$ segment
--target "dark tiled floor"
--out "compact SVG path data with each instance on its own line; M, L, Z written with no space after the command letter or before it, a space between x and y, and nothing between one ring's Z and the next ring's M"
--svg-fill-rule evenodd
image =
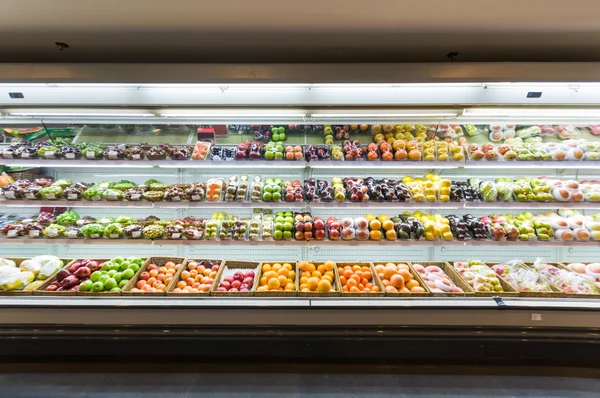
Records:
M156 398L205 398L209 397L230 398L281 398L294 397L303 398L316 397L339 398L353 397L376 398L402 398L406 397L427 398L496 398L511 397L546 398L600 398L600 380L587 378L508 376L463 376L372 374L316 374L272 373L267 375L247 373L235 374L213 373L160 374L154 373L79 373L73 374L23 373L0 374L0 397L5 398Z

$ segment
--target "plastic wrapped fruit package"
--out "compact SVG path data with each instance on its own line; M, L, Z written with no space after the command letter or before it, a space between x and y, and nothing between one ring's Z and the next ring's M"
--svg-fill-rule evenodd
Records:
M139 201L142 199L143 195L143 191L137 188L133 188L126 190L123 194L124 199L127 201Z
M212 220L207 220L205 225L205 235L206 239L211 240L215 240L219 237L219 233L221 222L220 220L210 219Z
M304 195L302 187L302 183L298 180L292 181L284 181L284 189L285 191L284 198L286 202L303 201L304 199Z
M144 227L142 225L138 224L131 224L125 227L124 228L124 233L125 237L132 239L138 239L142 238L142 235Z
M264 183L262 195L262 200L266 202L277 202L281 201L282 197L282 189L283 181L279 178L267 178Z
M253 202L257 202L262 200L262 194L263 186L262 177L258 176L255 176L251 184L250 193L250 200Z
M238 187L239 177L237 176L230 176L227 180L227 184L225 188L224 200L227 201L233 201L235 198Z
M538 274L563 291L568 294L600 294L600 288L594 283L595 279L586 275L580 274L570 270L563 269L551 264L549 264L543 259L537 258L531 266ZM600 266L598 270L600 271Z
M368 201L369 198L368 193L368 188L365 184L365 180L362 178L343 178L345 189L348 193L349 200L353 202L357 202Z
M125 155L128 160L144 160L145 158L145 152L144 150L141 146L137 145L133 145L135 146L128 147L125 152Z
M188 160L191 156L191 152L190 148L184 147L173 147L169 155L172 160Z
M307 212L303 213L296 213L294 216L294 228L295 232L294 236L296 240L311 240L314 235L314 228L313 219L311 214Z
M304 182L304 199L308 202L315 202L320 200L316 179L310 178ZM286 190L285 201L295 201L295 194L293 198L288 194L294 192L290 188L289 183L287 180L284 184ZM293 192L288 192L289 189Z
M105 148L103 154L104 158L110 160L121 160L125 158L126 146L122 144L123 145L118 145ZM90 155L86 154L86 157Z
M476 293L486 293L503 292L503 288L497 275L492 269L485 265L481 261L475 260L471 260L468 262L454 262L454 266L464 279L472 286Z
M577 274L595 284L596 288L600 289L600 263L596 262L589 263L570 263L566 265L569 270Z
M464 291L455 284L450 277L446 274L442 268L436 265L422 266L424 265L412 263L412 265L414 270L418 272L421 278L433 293L464 293Z
M422 144L423 148L423 161L435 161L436 159L436 152L437 148L436 141L427 141ZM446 145L442 147L445 151L445 155L447 156L447 143L443 143Z
M260 239L261 235L262 215L261 213L257 213L252 216L248 223L248 239L252 241L256 241Z
M553 292L548 282L544 279L534 270L524 265L524 263L520 260L513 260L508 262L500 264L496 264L492 266L492 270L498 275L502 276L505 280L515 287L519 292L544 292L546 293Z
M203 182L199 182L192 184L192 186L186 189L184 193L185 200L196 202L201 201L205 199L206 188L206 184Z
M154 146L150 148L150 149L146 151L146 155L148 159L153 160L164 160L167 158L168 154L167 152L158 146Z
M357 231L356 227L354 223L354 219L348 217L341 220L340 223L341 228L340 231L341 238L344 240L352 240L356 239L357 235ZM368 239L368 228L366 232ZM330 233L331 231L331 225L330 227ZM365 230L363 227L363 233ZM331 237L331 232L330 235Z
M378 144L374 143L370 143L367 147L367 152L366 157L368 161L375 161L379 159L379 148Z
M346 190L343 181L340 177L333 177L332 180L331 185L333 189L333 197L336 202L344 202L346 197Z
M341 227L338 221L335 217L331 216L327 220L325 224L327 232L328 232L329 240L340 240L341 236Z
M271 215L263 215L262 219L261 230L261 239L264 240L273 240L274 238L275 229L274 224L274 217ZM281 231L281 236L283 236L283 234Z
M40 190L41 192L42 187L39 186L34 184L32 184L25 187L22 189L21 193L23 197L30 200L41 199L41 195Z
M343 144L344 159L348 161L364 160L364 148L360 144L359 140L352 141L346 140Z
M208 201L220 201L222 196L223 191L226 186L224 179L220 178L213 178L208 180L207 184L206 199Z
M195 144L194 149L192 155L192 159L195 160L206 160L207 158L211 152L212 143L208 142L199 141Z
M154 224L144 227L143 232L143 237L147 239L160 239L164 237L165 229L163 226L157 224Z
M4 236L8 238L15 238L19 236L20 236L21 232L23 229L23 225L19 224L14 224L10 223L5 225L0 229L0 233Z
M234 200L238 202L241 202L246 201L247 196L249 188L249 177L246 175L240 175L238 181L238 186L235 195Z
M231 240L233 239L235 220L233 219L225 219L221 221L221 226L219 232L219 239L222 240Z
M303 151L301 146L293 146L289 145L285 147L285 159L288 160L302 160L304 157Z

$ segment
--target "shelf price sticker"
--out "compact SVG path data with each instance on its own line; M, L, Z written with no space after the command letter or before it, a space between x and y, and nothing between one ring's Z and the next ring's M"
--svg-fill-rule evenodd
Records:
M531 321L542 321L542 314L532 313L531 316Z

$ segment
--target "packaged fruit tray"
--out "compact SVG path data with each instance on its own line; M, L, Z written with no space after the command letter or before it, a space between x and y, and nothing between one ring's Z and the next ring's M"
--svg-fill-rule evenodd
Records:
M456 271L472 288L476 297L491 297L495 296L510 297L520 296L518 290L501 277L496 274L489 266L483 263L477 264L472 264L478 268L478 270L471 270L471 267L465 268L463 272L461 272L461 268L455 263L451 265ZM482 277L484 282L488 282L488 279L493 278L497 278L497 284L502 287L502 291L479 291L469 280L467 273L472 273L474 277ZM485 270L485 274L481 273Z
M298 273L300 273L298 296L305 297L337 297L341 295L341 290L336 263L332 261L315 262L302 261L298 263ZM333 273L333 278L331 278L331 274L327 274L327 272ZM323 278L326 274L329 278Z
M599 264L597 263L572 263L570 269L567 264L561 263L554 263L550 262L546 264L557 267L558 269L570 272L578 276L584 276L581 274L586 274L586 271L589 264ZM579 294L573 293L569 293L562 289L565 293L565 297L572 298L592 298L596 299L600 298L600 294L586 293ZM597 290L600 291L600 283L599 279L596 279L597 282L592 282L590 277L590 282L596 286ZM591 276L593 279L593 275L588 275Z
M147 259L139 270L130 281L122 290L123 295L161 296L164 296L169 289L173 289L178 280L178 276L182 270L187 266L187 259L182 257L153 256ZM143 286L139 286L140 280L145 280L145 284L153 285L158 281L164 285L164 289L154 292L150 292L142 290ZM154 264L160 268L149 270L149 267ZM166 282L169 274L171 279ZM180 267L176 268L179 263ZM131 289L138 289L133 291ZM160 277L162 281L158 279Z
M225 260L220 268L211 289L210 294L214 296L244 297L249 296L253 296L256 290L258 284L258 280L257 276L259 272L260 262L248 261ZM252 278L250 286L249 280L246 284L250 287L249 291L239 291L239 290L231 291L232 287L230 286L234 283L240 282L240 289L246 279L247 278ZM224 281L228 283L228 287L223 285ZM231 278L231 282L224 279Z
M197 296L208 296L217 279L218 274L223 265L224 260L206 259L187 259L186 263L176 274L174 279L175 283L169 286L166 291L166 296L176 296L180 297ZM198 291L196 292L188 292L184 290L185 286L179 284L183 281L187 287L189 284L188 278L193 278L194 280L193 286L195 282L199 282ZM208 286L208 291L202 288L203 284ZM189 276L183 273L187 271L191 274ZM204 278L209 278L209 280L205 280ZM196 273L192 272L196 269ZM200 280L198 281L198 276Z
M264 262L260 264L260 270L258 276L258 285L254 295L264 297L283 297L296 296L298 291L300 275L295 261L276 261L274 262ZM277 279L279 284L277 287L276 284L272 279ZM289 284L293 284L293 290L291 287ZM283 288L283 290L278 289Z
M472 288L448 262L411 262L410 265L419 275L425 284L425 286L432 296L441 297L466 297L473 296L475 293ZM441 292L433 289L443 290ZM443 279L449 279L449 282Z
M34 295L39 295L62 296L74 296L80 293L76 290L58 291L48 291L45 289L57 280L58 273L49 278L41 285L36 289L33 292ZM64 270L68 270L75 263L84 259L73 259L62 268ZM103 259L105 260L95 260L99 263L109 260Z
M342 297L371 297L384 296L385 290L382 283L378 277L373 263L367 262L337 262L337 278L342 290ZM354 275L358 275L360 280L354 279ZM370 291L365 292L366 288ZM363 290L360 290L362 284ZM351 278L355 283L351 282Z
M384 261L375 263L375 275L380 281L384 289L386 296L399 297L430 297L431 294L418 272L413 269L409 262L387 261Z
M129 279L130 281L117 292L105 291L78 291L76 295L87 296L96 296L100 297L113 296L121 296L124 290L128 288L132 281L137 280L146 262L146 258L141 258L142 262L141 265L137 271L134 271L134 275ZM112 259L95 259L98 263L103 265L107 262L112 262L118 258L116 257ZM105 271L104 267L100 270ZM123 259L124 263L127 260ZM89 279L93 279L93 277Z
M520 290L517 284L516 284L505 277L503 277L509 284L515 288L521 297L564 297L565 293L550 283L547 279L543 277L531 267L532 263L524 263L524 262L519 265L532 274L538 277L538 281L535 283L543 284L547 285L547 291L528 291ZM501 262L486 262L485 264L492 269L496 265L506 264Z
M55 277L57 273L55 273L40 284L36 287L28 289L27 291L27 287L39 281L36 274L36 279L27 285L24 289L16 290L1 290L0 295L4 296L21 295L33 295L33 292L40 289L40 288L48 286ZM15 262L16 267L20 267L21 263L24 261L32 259L31 258L6 258ZM68 268L74 261L74 259L70 259L60 258L64 265L61 269ZM57 293L69 293L60 291L62 292Z

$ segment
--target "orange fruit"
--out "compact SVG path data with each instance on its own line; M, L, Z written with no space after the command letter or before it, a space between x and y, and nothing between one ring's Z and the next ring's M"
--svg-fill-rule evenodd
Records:
M268 286L269 290L278 289L280 286L280 281L276 278L272 278L268 280Z
M409 290L420 285L419 284L416 280L412 279L414 280L410 280L405 283L406 288L410 289Z
M403 278L406 282L407 281L414 279L413 276L408 269L400 269L398 272Z
M332 287L331 283L327 280L322 280L318 282L317 291L320 292L327 292L331 291Z
M315 277L312 277L308 279L307 286L311 291L316 291L319 284L319 279Z
M270 264L263 264L262 268L262 272L264 273L270 271L272 270L270 269L272 269Z

